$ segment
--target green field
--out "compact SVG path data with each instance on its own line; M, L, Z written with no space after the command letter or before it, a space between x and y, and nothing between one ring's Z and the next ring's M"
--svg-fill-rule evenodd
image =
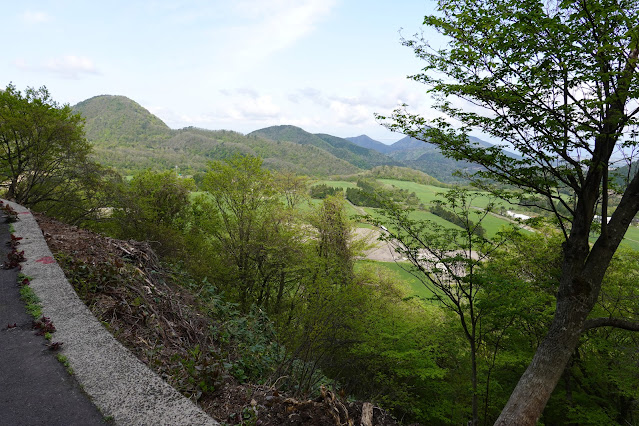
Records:
M433 201L441 197L436 194L448 192L450 189L426 185L410 182L391 179L379 179L379 181L385 184L394 186L398 188L407 190L410 192L414 192L423 203L427 205L432 204ZM473 206L478 207L485 208L490 201L490 197L480 192L475 192L472 204ZM497 199L496 204L500 204Z
M427 206L432 205L434 201L440 198L439 194L448 191L448 189L405 181L390 179L378 179L379 182L412 192L416 195L423 204ZM492 237L505 226L510 223L506 220L491 215L483 219L482 225L486 230L488 237ZM444 227L456 227L453 224L427 211L416 211L410 216L416 220L428 220L436 223ZM334 187L345 188L343 189L356 187L356 182L336 181L331 181L327 180L318 182ZM479 208L483 208L487 206L489 202L489 197L478 192L476 197L473 201L473 205ZM374 217L379 217L375 209L364 207L364 211ZM348 215L359 214L353 207L348 205Z
M433 295L420 280L409 272L410 264L409 262L381 262L369 260L361 260L356 263L356 268L371 267L376 267L390 272L397 277L397 282L405 288L409 295L425 299L430 299Z
M623 241L621 244L639 251L639 227L631 225L628 230Z

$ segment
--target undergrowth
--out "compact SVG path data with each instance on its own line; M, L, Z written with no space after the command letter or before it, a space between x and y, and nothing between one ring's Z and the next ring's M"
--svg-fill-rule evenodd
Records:
M279 379L273 375L285 360L285 350L278 342L273 324L262 310L254 308L247 314L241 313L236 304L224 300L224 295L209 281L197 282L178 265L163 263L144 265L130 258L113 258L96 261L84 261L59 252L56 257L77 293L117 338L122 339L124 344L130 347L132 343L125 341L137 332L126 329L126 323L142 323L154 333L140 338L147 342L142 358L183 394L194 400L216 393L231 376L240 383L275 384L283 391L297 391L295 372L303 369L291 369L289 376ZM193 320L189 317L174 317L166 323L163 317L194 309L206 320L198 330L189 330L188 322ZM168 285L186 290L194 300L194 306L186 306L176 301L169 306L166 299L172 297ZM311 393L319 395L320 386L329 380L319 376L316 386ZM177 331L176 339L162 335L160 329ZM105 301L106 297L117 299L117 304ZM197 332L201 338L195 339L188 336ZM131 349L140 351L140 346ZM129 246L126 251L134 252Z

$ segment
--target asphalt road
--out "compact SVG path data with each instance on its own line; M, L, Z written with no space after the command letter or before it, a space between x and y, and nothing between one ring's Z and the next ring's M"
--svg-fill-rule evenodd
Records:
M0 268L0 425L81 425L85 426L106 424L102 415L83 391L75 379L56 358L56 353L48 348L48 342L43 336L37 335L33 327L33 318L26 312L24 304L20 298L17 280L18 268L8 270ZM10 237L8 224L4 223L4 218L0 218L0 266L6 259L10 248L6 245Z

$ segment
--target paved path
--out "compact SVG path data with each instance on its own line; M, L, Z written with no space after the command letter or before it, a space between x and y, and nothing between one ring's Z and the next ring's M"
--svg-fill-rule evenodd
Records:
M69 375L64 367L56 358L56 353L48 350L46 338L36 335L32 327L33 319L26 313L24 303L21 301L17 281L17 268L10 270L0 269L0 425L105 425L102 415L81 389L74 377ZM10 237L8 224L0 216L0 265L5 260L10 249L6 245Z
M164 381L113 338L78 297L54 259L33 216L25 207L4 201L18 211L20 220L13 224L16 236L22 237L19 248L25 251L26 261L22 263L22 272L31 278L31 287L42 302L43 314L51 319L56 327L53 340L63 342L61 353L67 358L74 372L73 378L68 376L64 368L43 345L45 341L29 331L31 319L23 316L18 319L15 315L23 311L16 306L11 308L3 306L16 295L15 271L0 271L0 277L7 277L0 288L0 356L0 425L91 425L100 423L102 418L95 408L87 407L93 414L72 414L74 409L58 408L45 408L50 395L63 392L64 387L74 387L74 378L82 389L104 416L117 425L198 425L215 426L219 424ZM42 358L57 364L50 367L41 367L42 372L49 370L60 377L56 380L40 377L38 371L32 371L34 378L25 373ZM21 344L5 344L5 340L23 333L27 340L33 340L36 349L23 349ZM76 396L61 394L59 399L75 407L88 402L81 392ZM41 391L32 384L38 380L51 388L34 404L27 396ZM28 406L11 417L6 414L23 404ZM5 328L15 322L18 330ZM12 386L7 385L4 377L10 377ZM24 362L22 367L13 367L20 362ZM31 409L36 417L29 418ZM0 241L2 248L7 245Z

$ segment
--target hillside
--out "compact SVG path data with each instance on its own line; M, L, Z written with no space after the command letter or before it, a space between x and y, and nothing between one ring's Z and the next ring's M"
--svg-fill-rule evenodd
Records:
M391 146L375 140L366 135L362 135L355 137L350 137L344 138L361 147L372 149L381 153L387 154L392 151Z
M320 146L270 140L254 135L246 135L231 131L212 131L190 127L179 130L172 130L157 117L132 100L122 96L105 96L92 97L72 107L85 118L87 139L95 146L95 157L100 163L114 168L124 174L132 174L145 169L164 170L176 167L183 173L191 174L206 170L209 161L223 159L236 154L256 155L263 158L265 166L274 170L285 170L313 176L326 176L336 174L353 174L361 171L360 167L334 155ZM332 149L332 144L325 143L324 148Z
M453 176L453 173L458 170L462 170L472 172L479 170L477 166L466 162L458 161L445 157L435 145L418 140L407 136L390 146L391 150L388 155L393 158L404 163L408 166L426 173L445 183L452 183L461 181L463 179Z
M302 419L297 424L334 425L336 407L345 408L340 414L344 422L360 423L364 406L372 404L359 401L339 402L329 390L313 401L297 399L274 387L238 380L230 366L241 363L243 356L255 358L254 352L248 353L245 341L248 330L234 330L232 323L245 323L246 319L220 299L214 301L219 309L207 309L207 301L199 300L194 288L190 288L179 281L180 276L160 262L147 243L109 238L78 227L68 225L38 214L36 218L49 246L79 296L91 311L131 353L186 397L193 399L211 417L225 424L245 424L243 415L251 408L256 423L265 426L276 426L287 423L292 424L290 419ZM398 426L390 414L377 408L374 415L375 425ZM84 285L85 281L93 279L95 272L101 275L100 285ZM219 353L228 354L221 363ZM219 335L210 332L218 329Z
M329 152L335 156L348 162L362 169L369 169L376 166L387 165L395 165L397 166L404 165L375 150L359 146L346 139L341 138L325 134L312 134L298 127L287 125L274 126L254 131L248 135L253 135L275 141L286 142L291 142L302 145L311 145Z
M72 108L86 119L85 129L88 140L98 146L104 147L125 146L139 146L154 147L158 141L168 138L172 131L164 122L134 101L124 96L117 96L103 95L91 98L77 104Z
M322 133L313 134L294 126L273 126L258 130L246 135L237 132L221 130L214 131L190 127L173 131L164 122L134 101L123 96L102 95L90 98L72 107L86 119L85 129L87 138L94 146L96 160L126 175L134 174L143 169L164 170L178 168L182 174L192 174L206 170L210 161L224 159L236 154L260 156L267 168L312 176L349 175L382 166L407 167L426 173L443 182L449 183L461 180L452 176L455 170L476 171L476 167L444 157L434 145L406 137L389 146L363 135L345 139ZM477 140L482 145L491 146L485 142Z
M639 169L639 161L635 161L631 163L622 166L610 171L610 175L616 185L618 185L622 187L626 187L631 179L637 172Z
M387 145L380 142L376 141L365 135L346 139L360 146L364 146L385 154L399 163L414 169L428 174L445 183L453 183L463 181L463 179L452 175L454 172L460 170L471 173L480 170L478 166L466 162L453 160L442 155L439 150L435 145L407 136L403 138L391 145ZM484 147L490 147L494 145L472 136L468 138L473 142ZM514 155L507 152L507 155Z

